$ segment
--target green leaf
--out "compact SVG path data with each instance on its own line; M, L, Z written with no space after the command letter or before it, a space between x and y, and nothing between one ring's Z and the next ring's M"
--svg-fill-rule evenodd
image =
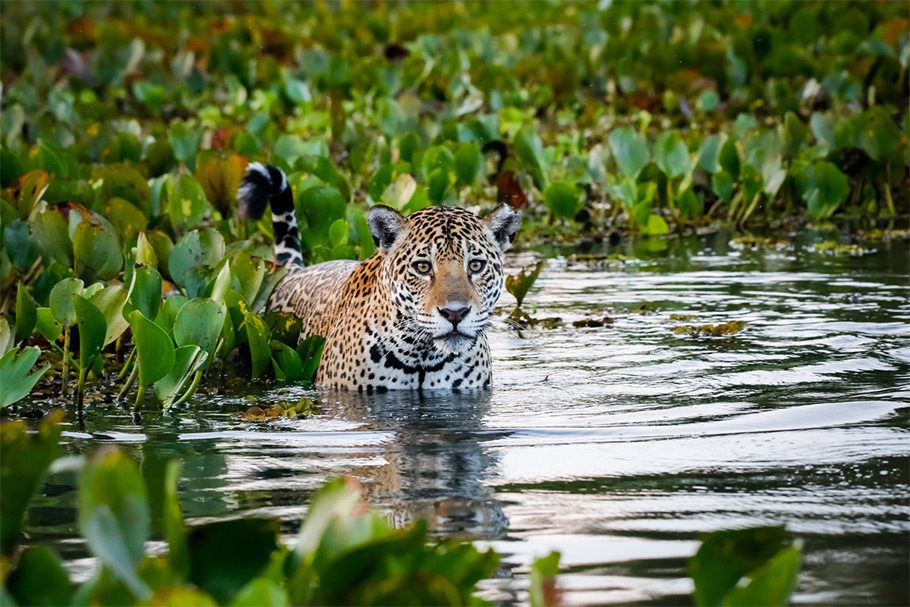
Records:
M67 223L62 214L60 206L48 206L44 211L36 215L30 220L31 230L35 243L46 260L54 260L66 267L72 266L73 260L73 245L67 227Z
M505 281L506 290L516 298L517 306L521 306L528 292L538 278L546 263L544 259L524 268L514 275L507 275Z
M657 138L654 148L655 161L659 168L671 179L679 178L687 174L691 168L691 160L685 143L676 131L665 131Z
M718 163L722 169L728 173L734 180L739 176L741 163L739 151L733 138L728 138L721 147L718 159Z
M836 141L835 124L833 119L815 111L810 118L810 124L811 130L818 143L826 147L827 149L832 150L836 148Z
M745 575L746 585L738 584L724 597L723 604L728 607L747 607L757 605L783 607L790 604L790 597L796 588L801 559L801 551L799 547L794 546L782 549L763 566Z
M379 166L377 171L374 175L370 183L369 190L370 195L373 200L378 201L382 199L383 192L391 185L393 169L391 163L384 163Z
M792 156L796 155L805 143L808 137L809 128L792 112L786 112L784 119L784 135L785 145L788 155Z
M147 318L155 318L162 301L162 277L154 267L138 265L134 269L134 284L128 300L130 310L138 310Z
M711 182L713 191L723 202L729 202L732 197L734 186L734 181L730 174L725 170L721 170L712 175Z
M185 580L189 572L189 556L186 533L186 528L177 493L179 479L182 467L180 462L175 459L168 462L165 473L163 515L164 514L165 535L168 543L168 559L171 571L175 573L180 580Z
M129 590L138 599L148 599L152 593L146 584L138 575L136 569L144 554L144 545L149 536L150 524L150 514L146 496L145 484L136 464L123 453L112 449L103 449L87 461L80 478L79 504L79 527L91 551Z
M889 156L900 146L901 136L900 130L891 118L888 111L880 105L868 110L863 116L858 141L859 147L865 151L872 159L878 162Z
M723 137L719 135L710 135L704 139L700 148L699 153L698 166L710 174L714 174L721 170L719 162L720 151L723 144L725 142Z
M224 239L220 232L212 228L204 228L191 231L182 238L172 250L168 263L169 271L176 284L187 289L188 295L197 297L201 292L210 269L218 264L225 257L225 248Z
M712 112L719 106L720 100L718 95L713 89L705 89L699 96L697 102L700 109L705 113Z
M104 341L105 346L115 341L130 326L123 315L123 312L127 298L127 292L121 285L113 284L100 290L88 297L89 301L100 310L104 317L107 325Z
M278 548L279 521L275 519L244 518L206 524L190 528L187 538L190 567L189 580L194 584L211 595L221 604L229 603L242 588L265 569L273 552Z
M345 519L351 515L360 498L360 492L348 484L344 479L336 478L328 481L316 493L311 500L307 514L298 534L297 543L295 550L298 557L303 560L312 558L330 524L334 521Z
M188 300L185 296L177 294L170 296L164 300L154 320L156 324L168 333L172 332L176 317L179 312Z
M456 176L459 183L463 185L470 186L476 182L480 174L483 164L483 156L480 148L477 142L465 142L460 144L455 155L454 163Z
M526 125L521 127L515 135L514 144L517 156L524 164L531 174L538 189L543 192L548 184L547 172L548 164L539 135L530 126Z
M3 554L8 556L12 554L19 540L24 514L31 498L42 484L47 470L56 457L59 450L58 443L62 428L63 410L58 410L47 415L41 422L37 432L31 434L23 421L3 421L0 425L0 485L3 489L0 493L0 548ZM9 385L4 378L3 385Z
M329 242L334 246L342 246L348 243L348 227L346 219L339 219L332 223L329 229Z
M39 307L36 312L36 329L49 343L54 343L61 334L63 326L54 316L50 308L46 307Z
M140 311L136 310L129 314L129 321L132 328L134 344L138 355L139 375L140 386L148 386L166 376L172 369L175 363L175 349L171 339L163 329L147 318Z
M204 189L191 174L181 174L169 179L167 183L167 204L168 214L175 227L181 231L195 227L203 220L208 213L210 208Z
M417 187L417 183L411 175L407 173L403 173L398 175L394 181L384 190L381 196L381 201L386 204L400 210L409 203L415 192Z
M183 586L175 586L161 589L155 592L153 596L145 605L152 607L216 607L218 604L207 594L195 588Z
M250 352L251 362L251 373L253 378L257 378L262 374L269 364L271 360L270 339L270 333L268 327L259 315L248 311L245 315L244 326L246 333Z
M59 322L65 327L73 326L76 322L76 313L74 303L75 296L81 294L84 289L84 284L82 280L75 278L67 278L58 282L53 288L49 296L49 306L55 318Z
M644 227L642 227L641 232L646 235L663 235L669 232L668 226L665 220L660 216L653 213L647 217L647 222Z
M832 163L825 161L821 161L806 167L806 176L808 180L808 186L803 196L807 204L809 215L817 220L829 218L845 200L849 190L849 184L846 176Z
M531 566L530 595L530 607L548 607L560 603L558 592L556 588L556 577L559 571L560 552L551 552L548 556L536 558Z
M147 228L148 224L148 220L144 212L132 203L119 197L116 197L109 200L106 206L106 217L111 223L119 234L127 239L137 235Z
M175 349L174 360L174 365L168 373L153 384L155 394L161 403L164 410L170 408L175 400L182 395L188 381L202 366L208 359L208 354L196 345L185 345Z
M283 381L293 381L301 378L303 371L303 363L298 353L286 344L276 340L271 340L272 354L272 362L275 372L276 378Z
M4 218L0 222L3 226L0 241L3 245L3 249L15 268L22 272L27 272L38 257L39 251L32 238L30 223L20 219L16 219L10 222ZM53 260L45 258L46 263Z
M612 131L608 137L608 141L613 155L616 160L621 172L627 177L635 178L650 160L647 143L643 136L628 127L622 127Z
M168 129L168 137L175 156L178 160L186 164L192 169L194 165L194 161L200 138L200 133L185 122L180 122L174 121Z
M188 301L180 310L175 319L173 331L174 338L178 346L197 345L212 358L223 326L227 310L223 304L208 298L196 298Z
M17 287L17 291L15 309L15 340L17 343L30 336L35 327L37 320L37 304L29 293L26 285L20 283Z
M91 302L80 295L75 297L74 303L79 334L80 362L83 374L94 365L95 360L99 356L104 345L107 329L107 322L104 314Z
M715 532L704 537L698 551L689 561L689 574L695 584L694 598L696 605L703 606L721 605L726 597L742 578L763 566L773 557L786 547L788 536L783 526L774 526Z
M310 251L329 240L329 228L336 220L346 218L346 204L341 194L336 188L328 186L316 186L305 189L299 196L298 212L303 216L307 227L301 231L301 243Z
M571 219L583 208L584 204L578 189L573 183L564 181L557 181L549 184L543 192L544 201L547 207L554 215Z
M29 546L19 557L16 567L5 583L12 597L21 605L45 606L52 607L68 604L72 590L69 579L69 575L56 552L44 546Z
M102 181L99 196L100 200L106 201L115 198L125 199L146 213L150 212L150 205L151 191L148 183L145 178L135 167L125 165L109 165L101 167L97 172Z
M324 348L325 342L324 337L317 335L311 335L299 342L296 350L303 364L300 379L302 381L315 381L316 375Z
M254 579L241 589L230 603L230 607L289 607L290 603L287 593L282 586L272 580L260 577Z
M123 259L119 237L112 225L104 220L93 215L89 218L79 223L73 235L74 269L77 274L88 280L107 280L115 276L121 269L123 265Z
M154 248L145 232L138 234L134 255L135 263L155 268L158 268L158 258Z
M687 218L694 218L701 214L703 207L702 203L691 187L686 189L677 201L677 206L682 217Z

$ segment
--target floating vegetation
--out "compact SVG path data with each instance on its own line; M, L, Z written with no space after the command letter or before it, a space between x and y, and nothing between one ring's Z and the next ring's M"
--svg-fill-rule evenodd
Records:
M507 318L507 323L513 328L519 330L530 328L555 329L565 324L562 319L558 317L551 317L537 318L532 316L520 308L516 307Z
M687 314L674 313L669 316L671 321L688 322L693 320L697 317L695 315Z
M656 314L659 309L655 304L646 302L642 303L635 304L629 307L629 312L644 315L649 315Z
M877 229L865 230L860 230L857 235L864 240L875 241L906 240L910 240L910 229Z
M835 256L843 256L858 257L869 254L874 253L875 249L867 248L857 244L841 244L835 241L826 241L819 243L815 243L812 248L813 252Z
M765 237L746 235L733 238L730 242L730 246L736 249L745 250L754 250L763 249L780 250L789 247L790 243L786 240L770 237Z
M673 333L682 334L693 337L722 337L736 334L742 331L747 324L743 321L732 321L718 324L688 325L675 328Z
M582 264L589 267L600 268L606 268L624 265L629 262L634 260L634 258L626 255L616 253L606 254L577 253L569 256L566 261L570 264Z
M244 421L258 422L271 421L282 419L293 419L310 416L318 413L319 409L317 405L310 399L306 397L302 397L298 402L284 402L271 404L264 406L254 405L236 415Z
M572 325L577 328L596 328L610 325L614 322L612 318L608 316L604 316L600 318L589 318L573 321Z
M506 290L515 297L517 304L517 308L521 306L528 292L539 276L546 263L545 261L541 260L522 269L517 273L513 275L507 275L505 281Z

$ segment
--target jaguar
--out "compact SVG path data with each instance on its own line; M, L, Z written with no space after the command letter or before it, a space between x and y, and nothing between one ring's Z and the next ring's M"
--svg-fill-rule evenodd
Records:
M378 204L368 209L367 222L377 249L366 261L336 260L305 266L291 187L283 170L256 161L247 166L237 194L240 214L247 219L259 219L270 206L273 226L275 262L289 270L268 299L267 310L296 314L302 321L301 339L320 334L326 341L315 381L321 386L372 393L393 390L433 390L490 389L493 371L486 330L504 286L503 254L511 245L522 220L519 212L503 204L482 218L462 208L436 205L404 216L391 207Z

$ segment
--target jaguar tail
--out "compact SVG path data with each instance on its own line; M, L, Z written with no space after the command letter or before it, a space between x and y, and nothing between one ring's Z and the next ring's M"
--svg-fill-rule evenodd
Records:
M259 219L264 214L266 207L271 206L274 237L274 254L276 263L281 266L294 265L302 267L303 263L298 226L295 213L293 194L284 172L274 166L253 162L248 165L237 193L240 215L247 219Z

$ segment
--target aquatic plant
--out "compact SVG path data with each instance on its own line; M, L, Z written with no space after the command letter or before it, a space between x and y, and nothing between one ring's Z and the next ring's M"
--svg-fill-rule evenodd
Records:
M864 3L847 7L791 2L710 5L574 4L568 11L545 3L472 6L378 5L366 16L349 5L233 5L224 13L174 4L127 5L62 1L5 5L0 48L5 75L0 126L0 313L12 328L13 348L39 348L38 369L51 365L38 384L81 402L97 382L117 372L121 394L140 406L149 391L166 407L185 402L215 369L284 381L312 379L320 348L286 339L287 328L260 313L280 275L269 261L270 223L245 223L235 213L234 192L248 160L265 160L283 168L294 189L306 262L365 258L375 251L364 213L379 201L408 213L435 203L487 207L501 201L522 208L527 219L520 240L574 239L624 231L652 238L722 222L751 227L793 219L862 218L867 229L908 210L907 99L908 23L898 3Z
M149 488L136 463L116 448L105 447L79 462L78 528L90 552L101 564L93 577L74 584L55 550L39 545L20 546L23 516L59 452L62 412L58 410L42 420L36 433L27 431L24 421L0 421L0 547L2 559L0 599L5 604L137 604L252 605L264 606L360 604L456 605L477 604L476 584L494 574L501 558L491 549L480 551L471 544L450 540L430 541L424 521L402 529L393 528L386 517L364 508L358 485L351 479L332 479L313 494L293 547L280 542L278 519L246 518L189 525L183 518L177 488L182 466L174 459L167 464L162 487ZM786 605L796 584L801 549L780 526L708 533L688 565L697 605ZM531 563L529 601L535 607L559 604L559 553L552 553ZM146 549L152 538L164 538L168 551ZM161 499L159 523L153 522L151 496Z
M2 498L2 599L4 604L99 604L292 605L377 604L451 605L476 604L476 583L494 574L500 559L495 552L452 540L430 541L423 521L401 530L393 528L385 517L363 507L359 488L353 479L332 479L313 495L294 546L285 546L279 540L279 520L248 518L190 525L184 520L176 491L181 467L175 459L167 465L163 488L152 493L134 461L115 448L102 448L79 465L78 526L90 552L100 561L101 567L87 582L73 584L55 550L35 545L19 547L23 514L57 454L61 415L54 414L43 420L37 433L29 433L21 421L0 422L3 491ZM557 553L533 565L532 604L544 606L553 592L553 580L559 566ZM156 529L151 514L150 495L161 497L162 523ZM166 539L167 553L146 550L152 535Z

